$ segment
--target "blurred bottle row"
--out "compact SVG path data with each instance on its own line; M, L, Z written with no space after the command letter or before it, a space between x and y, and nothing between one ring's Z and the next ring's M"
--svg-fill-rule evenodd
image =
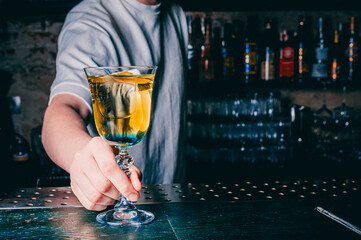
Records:
M267 17L264 20L264 28L262 32L258 32L257 19L252 16L248 16L246 26L239 20L227 21L221 26L212 26L212 19L206 18L194 17L187 15L189 36L188 51L188 78L190 84L219 82L233 84L242 84L246 86L267 87L289 87L294 86L311 87L327 84L338 86L351 85L360 85L360 63L358 57L358 44L360 36L355 30L355 18L351 16L348 22L340 22L332 28L332 35L325 31L325 20L321 16L317 20L317 26L310 26L305 16L299 16L297 31L293 32L284 28L279 32L276 27L275 21ZM313 38L312 27L317 27L317 36Z

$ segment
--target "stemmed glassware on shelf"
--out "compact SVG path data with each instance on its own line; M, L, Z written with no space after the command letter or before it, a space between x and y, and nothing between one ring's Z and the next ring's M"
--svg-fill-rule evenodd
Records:
M332 116L332 110L330 110L327 106L326 102L327 88L327 82L325 81L322 82L323 86L323 100L321 108L320 107L317 111L316 109L315 116L318 117L328 117Z
M134 162L127 149L138 143L143 139L148 129L150 122L152 92L154 79L157 67L155 66L129 66L127 67L89 67L84 69L87 76L91 93L94 116L94 120L99 134L104 140L119 150L119 153L115 156L115 160L128 176L130 176L129 168ZM98 223L103 224L121 226L131 225L136 226L149 223L155 219L153 213L137 209L134 204L121 194L119 201L114 205L114 209L100 213L96 218Z
M346 103L346 95L347 87L345 83L342 87L342 101L341 105L338 106L333 109L334 114L341 116L346 116L351 112L353 111L353 108L349 107Z
M336 156L340 159L344 158L346 153L346 146L351 147L347 145L347 141L351 139L353 134L349 131L352 131L352 124L353 108L349 107L346 103L346 94L347 84L345 83L342 87L342 100L341 104L333 109L334 129L334 136L332 140L333 150Z
M332 118L333 112L327 106L326 102L327 86L328 82L324 79L322 80L323 88L323 98L322 105L319 109L314 112L314 125L313 129L316 139L316 150L319 151L325 158L328 152L328 150L330 139L332 136Z

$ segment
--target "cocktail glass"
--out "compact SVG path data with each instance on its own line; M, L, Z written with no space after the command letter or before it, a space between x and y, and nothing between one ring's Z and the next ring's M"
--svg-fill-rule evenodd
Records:
M144 137L148 129L150 122L152 91L157 66L126 66L124 67L92 67L84 68L88 81L91 93L95 124L99 134L104 140L119 150L119 153L114 157L119 165L129 177L130 175L129 167L135 162L127 150L141 141ZM102 224L122 226L131 225L136 226L149 223L154 220L154 215L150 212L138 210L132 202L128 200L125 196L121 195L119 200L114 207L114 209L100 213L96 218L97 222Z

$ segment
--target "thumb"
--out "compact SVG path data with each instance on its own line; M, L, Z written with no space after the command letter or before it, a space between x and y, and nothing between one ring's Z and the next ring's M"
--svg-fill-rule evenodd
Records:
M142 174L141 172L136 166L132 165L129 169L129 170L131 174L129 179L133 186L135 190L139 192L141 189L141 184Z

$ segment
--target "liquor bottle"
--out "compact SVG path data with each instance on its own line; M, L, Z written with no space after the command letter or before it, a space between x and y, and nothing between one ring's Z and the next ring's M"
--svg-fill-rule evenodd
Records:
M222 70L223 80L224 80L228 82L233 82L235 77L235 47L234 40L232 32L232 23L228 22L227 21L224 25L223 32L223 36L221 44L222 44L222 58L223 66L222 65L223 72Z
M193 83L199 83L199 71L198 64L200 59L201 53L201 47L203 43L204 38L202 32L201 22L201 18L197 17L192 21L192 35L193 54L192 73L192 78Z
M210 82L214 80L214 60L212 52L211 41L211 29L212 31L211 24L211 20L209 19L204 19L204 27L202 27L202 28L204 32L204 38L203 43L201 47L201 56L199 62L199 80L201 83L204 82Z
M355 85L359 81L361 81L357 78L360 76L359 73L358 51L358 42L355 33L355 21L353 15L351 18L350 16L349 31L347 41L346 56L347 60L346 61L345 74L345 78L348 85Z
M312 68L311 76L316 86L317 85L324 84L328 82L328 69L327 65L328 57L328 48L326 45L324 37L323 24L323 18L319 16L318 21L318 30L317 41L315 49L315 59Z
M234 20L233 21L233 34L235 50L235 60L236 80L238 80L234 83L241 84L243 81L243 32L243 26L242 22L238 19Z
M212 52L214 63L214 77L217 82L220 79L222 79L223 67L222 45L221 31L221 27L219 26L215 26L213 29L213 40L211 44Z
M293 84L294 82L295 77L294 68L294 60L295 56L294 51L294 45L292 41L290 32L287 30L283 30L280 35L280 52L279 71L280 83L285 86L289 86Z
M245 85L253 85L253 86L257 84L257 67L258 63L257 48L256 30L257 28L255 19L250 16L247 19L247 25L245 31L244 38L243 61L243 77Z
M332 84L334 86L341 82L341 77L340 73L341 67L341 59L342 54L339 41L339 29L334 29L334 33L332 46L330 50L330 58L331 62L330 67L330 84Z
M25 138L18 134L15 135L15 140L12 148L13 152L12 154L13 158L14 161L18 163L21 162L25 162L29 160L29 145L25 139Z
M187 26L188 36L187 55L187 75L188 85L192 85L194 83L195 79L194 66L195 68L195 55L194 51L195 49L193 36L192 23L192 17L193 16L189 15L187 17Z
M38 174L37 170L35 167L34 161L31 157L30 151L30 147L28 141L24 137L19 134L15 133L14 136L14 140L12 144L12 160L11 166L13 173L17 173L17 176L21 176L21 178L13 179L14 186L27 186L36 174Z
M309 40L309 33L306 25L305 16L299 16L298 21L298 26L295 38L295 84L298 85L306 86L310 84L310 79L311 69L310 65L312 60L311 51L311 44Z
M260 45L260 49L259 53L260 57L260 80L262 85L266 86L270 86L274 85L276 73L275 72L276 67L275 64L276 57L275 59L276 42L274 32L272 28L271 21L268 17L265 20L265 27L263 35L263 41L258 45Z

